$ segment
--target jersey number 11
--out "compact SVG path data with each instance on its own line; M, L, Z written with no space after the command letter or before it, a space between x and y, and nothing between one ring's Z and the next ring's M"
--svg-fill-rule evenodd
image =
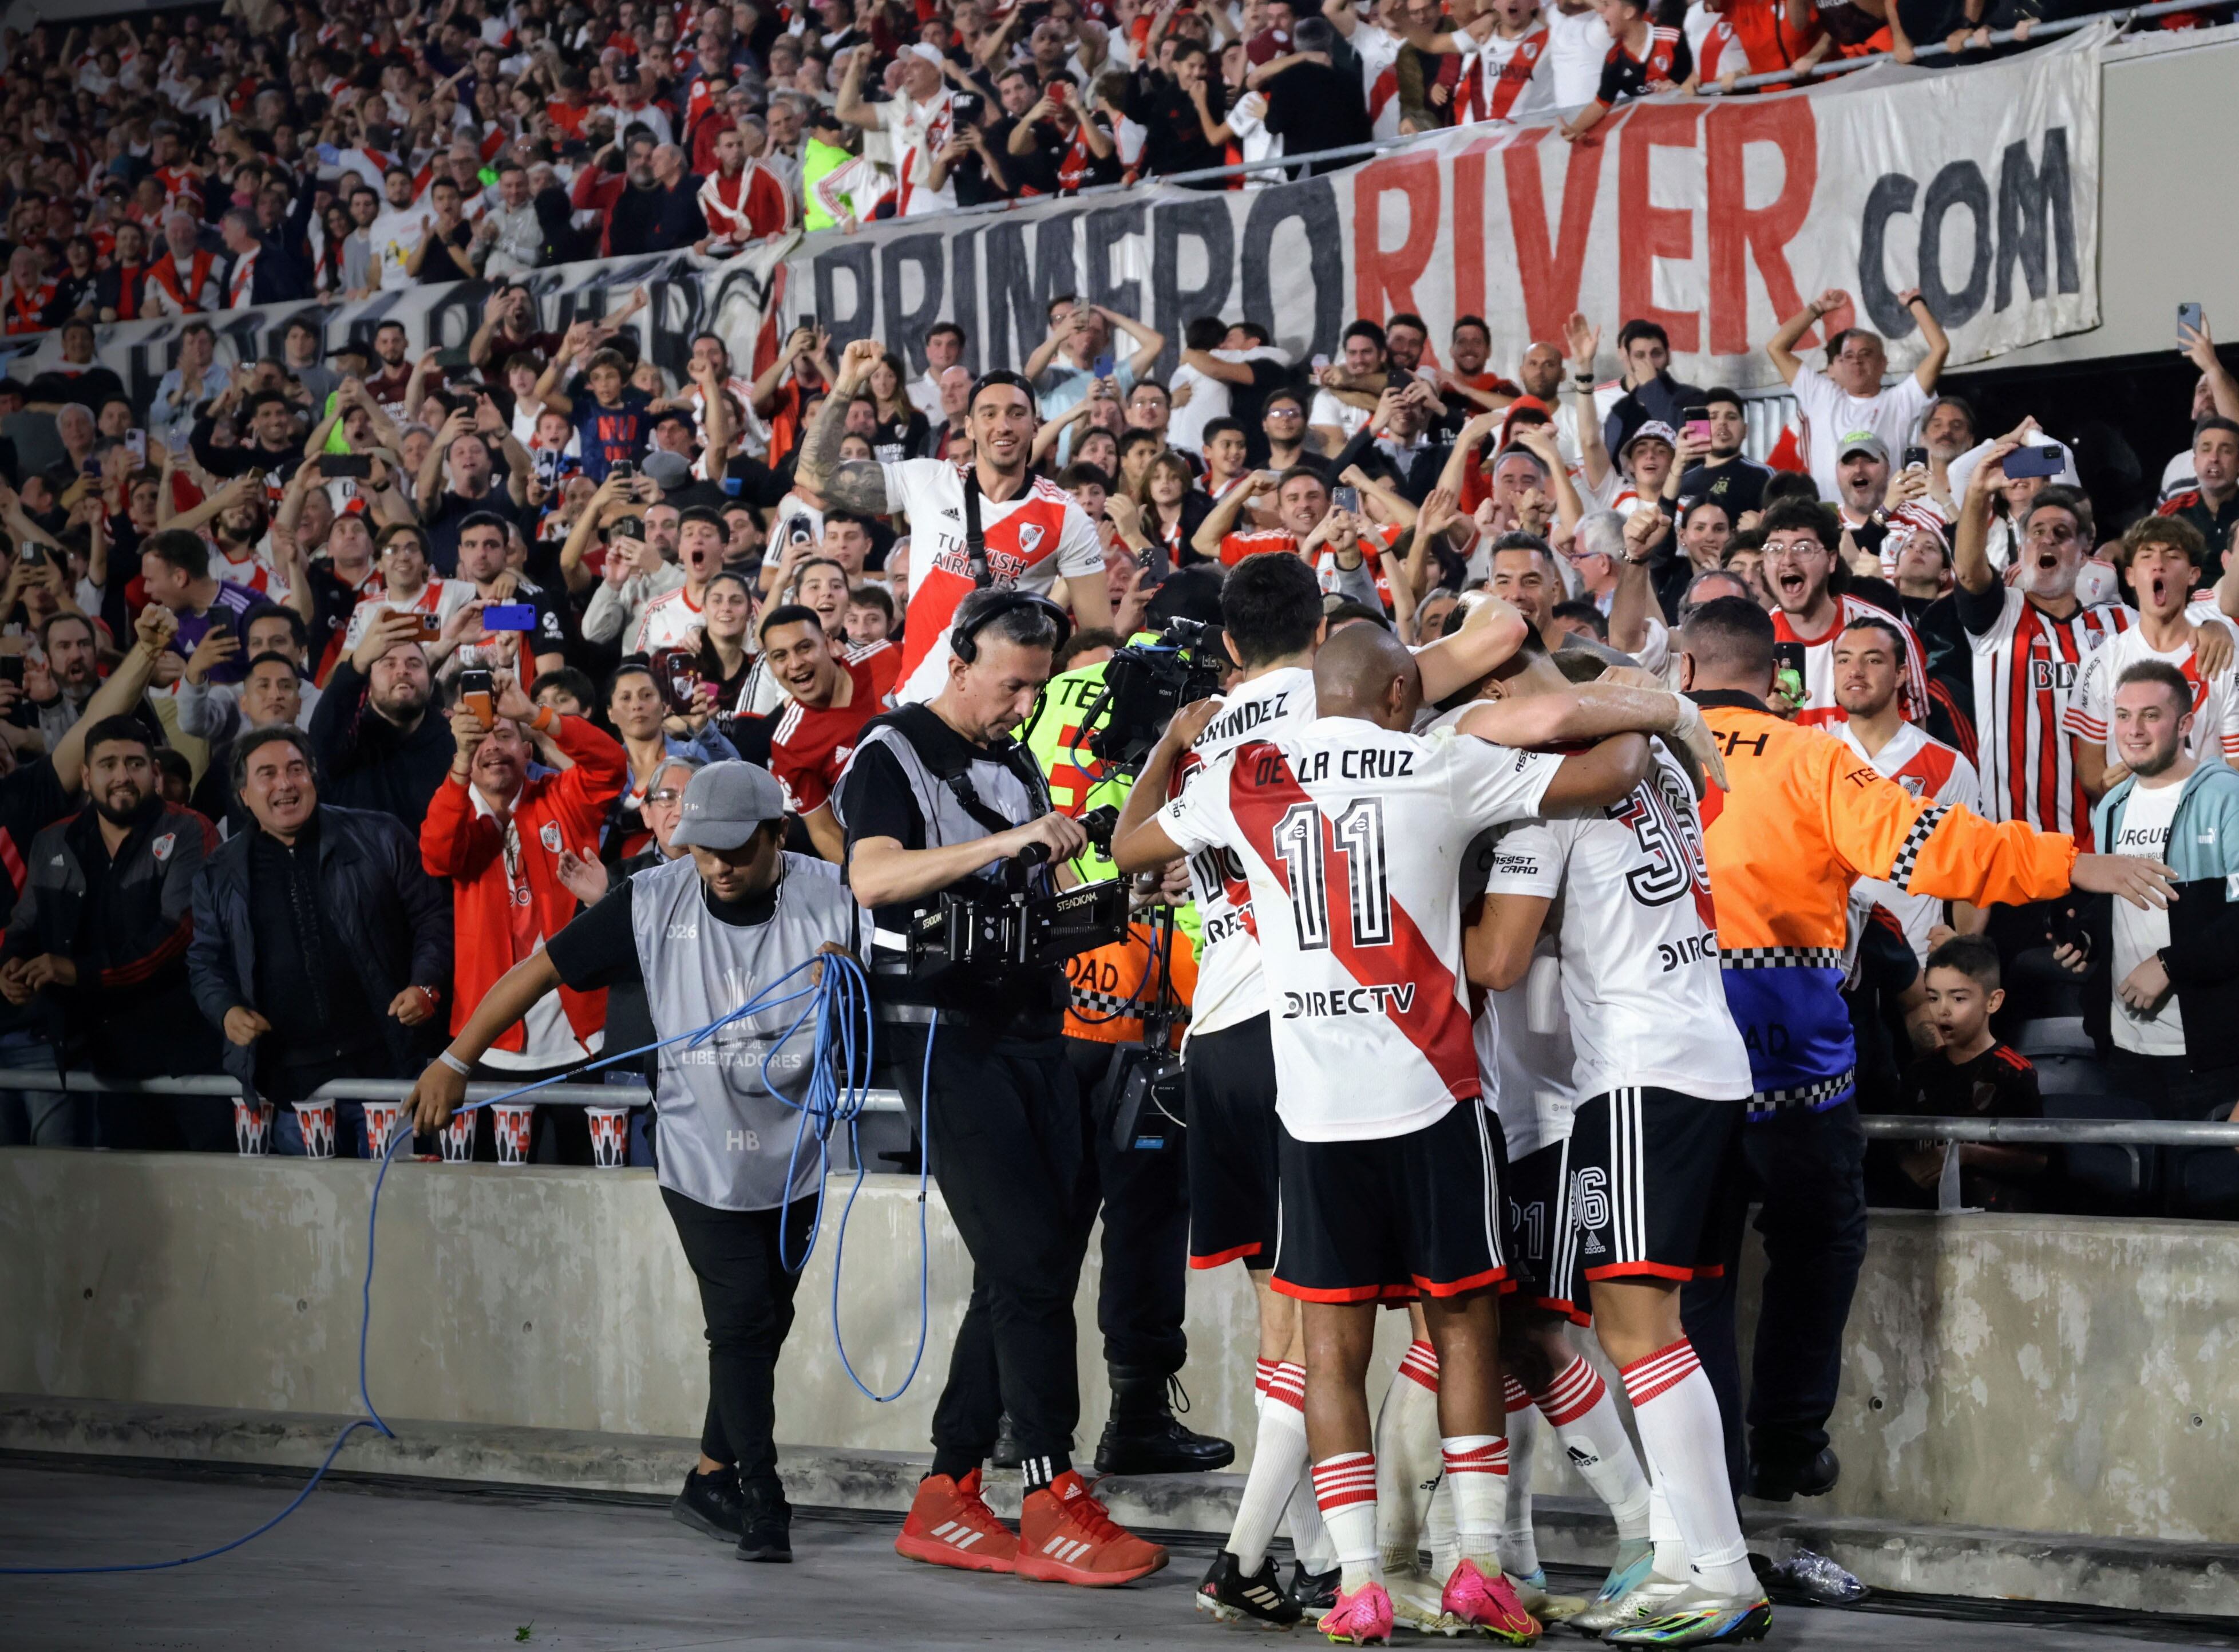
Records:
M1295 803L1284 814L1274 833L1274 846L1286 869L1299 949L1326 949L1332 944L1327 882L1329 836L1333 836L1343 860L1353 946L1388 946L1392 939L1382 800L1361 797L1345 808L1325 835L1321 810L1311 801Z

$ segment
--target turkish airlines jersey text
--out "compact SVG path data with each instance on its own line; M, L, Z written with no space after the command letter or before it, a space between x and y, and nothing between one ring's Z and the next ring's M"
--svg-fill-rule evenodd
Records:
M963 466L933 459L911 459L881 465L889 506L909 516L913 549L912 577L898 704L931 700L946 680L950 623L958 604L973 590L966 545ZM1016 497L1000 503L981 496L979 510L992 586L1046 596L1059 576L1105 578L1102 544L1095 529L1073 497L1046 479L1036 478Z
M1186 853L1229 850L1245 872L1266 977L1281 1122L1293 1138L1305 1142L1390 1139L1425 1129L1482 1091L1462 966L1459 878L1466 849L1483 828L1534 814L1563 759L1549 754L1515 751L1446 731L1419 738L1352 718L1326 717L1272 741L1250 741L1224 756L1160 812L1164 829Z
M1190 856L1193 889L1200 916L1202 943L1191 1025L1191 1036L1219 1030L1266 1013L1267 1007L1256 938L1252 930L1250 889L1240 857L1225 849L1210 849ZM1247 741L1273 739L1313 723L1317 714L1314 680L1310 669L1293 667L1274 670L1240 684L1223 699L1222 707L1176 769L1174 789L1178 796L1208 766Z
M1487 893L1545 896L1551 882L1560 882L1561 985L1576 1055L1575 1093L1586 1097L1631 1088L1670 1089L1705 1100L1742 1100L1752 1093L1748 1053L1725 1001L1711 887L1692 791L1682 768L1658 743L1654 769L1625 799L1585 817L1533 821L1503 836L1487 874Z

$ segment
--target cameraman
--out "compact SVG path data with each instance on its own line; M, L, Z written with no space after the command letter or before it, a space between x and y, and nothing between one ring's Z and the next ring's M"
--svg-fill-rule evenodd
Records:
M867 725L838 791L848 883L874 918L874 989L907 1095L925 1111L928 1154L949 1211L974 1263L974 1284L933 1421L934 1458L895 1547L902 1555L930 1563L1092 1585L1123 1583L1163 1567L1166 1553L1114 1525L1069 1463L1079 1402L1073 1305L1094 1209L1094 1162L1074 1074L1060 1035L1068 986L1060 966L968 966L934 983L909 978L905 937L945 892L992 903L1054 891L1051 866L1079 856L1087 839L1080 823L1053 810L1039 769L1007 735L1030 711L1067 629L1061 613L1044 599L1019 591L978 590L957 604L940 690ZM1003 1527L980 1497L980 1475L1008 1405L1026 1490L1019 1533Z
M1065 1046L1082 1089L1102 1215L1102 1275L1097 1312L1113 1402L1093 1462L1100 1474L1173 1473L1219 1469L1234 1459L1231 1442L1188 1429L1173 1417L1167 1387L1187 1357L1185 1333L1188 1181L1181 1131L1146 1098L1123 1140L1118 1131L1132 1072L1146 1061L1158 1071L1145 1016L1164 1007L1177 1015L1161 1049L1178 1049L1196 976L1194 905L1189 905L1186 867L1176 864L1164 889L1157 877L1135 890L1136 914L1125 936L1066 960L1071 997L1063 1028ZM1111 728L1118 708L1105 696L1112 647L1089 649L1046 684L1020 736L1048 783L1053 808L1077 819L1125 804L1133 772L1090 751L1091 736ZM1148 641L1177 618L1219 627L1220 576L1201 569L1172 576L1152 598L1139 641ZM1070 866L1081 883L1118 876L1110 857L1093 842ZM996 1466L1011 1466L1007 1450L998 1450ZM1162 723L1141 732L1146 742L1161 731Z

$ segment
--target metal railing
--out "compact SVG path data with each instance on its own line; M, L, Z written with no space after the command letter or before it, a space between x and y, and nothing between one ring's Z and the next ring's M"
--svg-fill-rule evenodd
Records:
M1861 1119L1868 1140L1920 1142L1939 1146L1982 1143L2017 1146L2116 1146L2130 1150L2136 1175L2138 1147L2219 1147L2239 1149L2239 1123L2213 1121L2001 1119L1874 1115ZM1938 1211L1956 1215L1967 1209L1962 1194L1962 1156L1947 1149L1938 1182Z

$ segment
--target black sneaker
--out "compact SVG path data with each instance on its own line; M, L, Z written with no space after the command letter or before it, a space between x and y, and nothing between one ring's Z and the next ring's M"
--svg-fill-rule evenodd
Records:
M708 1535L728 1541L737 1540L741 1529L741 1499L734 1468L726 1467L711 1475L694 1470L688 1474L684 1487L671 1504L672 1517Z
M1310 1573L1302 1562L1295 1562L1289 1593L1290 1598L1302 1615L1319 1615L1332 1609L1337 1603L1342 1569L1333 1568L1323 1573Z
M742 1489L741 1534L736 1547L736 1557L744 1562L789 1563L793 1558L789 1538L790 1508L780 1487L774 1482L760 1482Z
M1222 1622L1288 1629L1302 1616L1300 1606L1283 1592L1277 1567L1272 1557L1265 1557L1258 1572L1246 1577L1236 1555L1225 1549L1217 1555L1195 1593L1195 1609Z

